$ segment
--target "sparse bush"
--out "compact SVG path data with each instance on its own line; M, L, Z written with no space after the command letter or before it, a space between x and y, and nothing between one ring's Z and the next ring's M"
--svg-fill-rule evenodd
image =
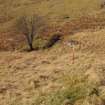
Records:
M22 35L24 35L27 41L27 43L29 47L30 51L34 50L33 43L35 36L37 36L40 30L45 24L44 25L45 21L44 23L44 18L43 17L36 14L32 14L34 15L27 15L29 16L25 15L19 18L19 20L17 22L16 26L18 30L19 31L20 31Z
M33 42L34 49L38 50L39 48L39 50L42 49L43 49L47 42L47 40L43 38L40 36L41 37L37 37Z

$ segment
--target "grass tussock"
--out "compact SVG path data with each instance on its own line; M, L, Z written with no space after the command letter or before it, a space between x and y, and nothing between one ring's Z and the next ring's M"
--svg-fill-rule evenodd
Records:
M74 105L77 101L81 100L84 101L82 100L87 100L89 96L90 97L95 95L96 96L97 96L97 92L93 90L96 88L96 85L94 85L88 82L87 77L79 77L75 75L71 75L73 76L65 76L64 77L62 81L64 84L62 88L61 89L54 92L52 92L42 96L42 94L38 94L40 95L35 99L31 105ZM70 78L72 77L72 79ZM81 103L80 105L82 105Z

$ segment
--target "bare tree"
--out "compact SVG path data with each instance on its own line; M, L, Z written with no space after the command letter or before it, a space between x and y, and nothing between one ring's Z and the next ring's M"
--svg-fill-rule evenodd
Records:
M25 37L27 41L28 46L29 46L31 52L34 48L33 45L34 36L35 37L36 36L42 27L44 27L45 24L44 17L40 16L36 14L29 16L27 16L25 15L20 18L17 23L17 27L19 31L21 31L22 34L26 36Z

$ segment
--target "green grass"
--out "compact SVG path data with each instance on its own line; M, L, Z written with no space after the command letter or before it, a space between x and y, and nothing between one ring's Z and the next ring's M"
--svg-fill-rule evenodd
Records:
M70 105L74 105L75 102L79 100L84 100L90 95L93 90L93 87L95 87L91 84L86 82L88 81L84 78L81 78L81 79L77 77L73 76L75 77L72 78L72 83L69 79L65 81L70 81L68 82L72 84L66 84L63 86L65 87L55 92L53 92L49 94L46 95L48 96L43 96L39 95L39 96L32 105L65 105L66 103L70 103ZM79 81L74 83L73 81ZM93 95L96 93L91 94Z

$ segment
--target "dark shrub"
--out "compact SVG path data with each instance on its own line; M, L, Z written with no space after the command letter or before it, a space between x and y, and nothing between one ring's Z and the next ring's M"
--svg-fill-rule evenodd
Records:
M61 38L61 34L56 34L52 35L50 39L48 41L44 47L45 48L49 48L56 44Z

